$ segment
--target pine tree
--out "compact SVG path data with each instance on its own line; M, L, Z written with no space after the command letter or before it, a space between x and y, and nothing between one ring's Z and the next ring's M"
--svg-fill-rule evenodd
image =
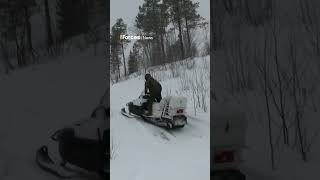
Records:
M11 1L1 2L1 12L2 10L1 17L1 39L7 43L11 42L15 44L15 48L18 66L22 67L34 62L30 61L35 59L33 46L32 41L31 23L30 20L31 16L36 12L36 7L37 5L35 0L9 0Z
M166 4L167 5L169 9L171 22L178 27L179 35L178 33L180 48L180 58L183 59L185 58L185 52L183 40L183 19L183 0L163 0L164 4Z
M120 52L119 43L117 37L117 33L113 27L112 30L110 37L110 70L112 74L117 75L117 79L121 78L120 77L120 63L121 65L120 56Z
M139 67L140 56L138 48L138 44L136 43L134 43L132 50L133 51L130 51L129 59L128 64L129 74L131 74L138 71Z
M152 42L153 48L152 46L153 52L152 50L151 54L154 54L152 58L157 64L160 64L162 60L166 58L165 48L164 43L164 37L166 33L166 30L165 30L169 23L169 19L168 18L169 16L167 12L167 7L165 4L161 3L160 4L160 0L145 0L142 6L139 7L139 12L137 16L136 17L136 27L141 30L142 30L143 33L148 35L154 37L154 41Z
M72 9L73 8L72 3L72 1L57 0L57 8L56 12L59 18L57 22L58 24L58 29L60 30L61 34L61 39L64 40L65 40L71 37L76 33L75 28L75 23L74 21L75 17L74 13Z
M112 74L116 76L116 80L117 82L119 78L120 80L120 67L121 63L120 58L120 54L121 52L118 43L118 41L114 39L114 34L111 35L110 46L110 70L111 74Z
M103 0L96 0L92 1L87 1L88 7L88 20L89 30L87 34L86 39L88 44L92 44L94 49L94 55L98 54L97 53L97 48L98 44L104 37L106 33L105 28L107 24L107 1Z
M44 0L45 11L46 21L46 27L47 35L46 40L47 44L47 48L50 48L53 44L53 37L52 30L51 21L50 10L48 0Z
M183 0L182 13L184 18L186 31L187 35L188 45L188 56L192 56L192 41L190 35L190 30L195 28L199 26L201 20L205 20L197 13L197 9L199 6L199 2L194 3L190 0Z
M88 18L89 22L88 22L90 29L94 29L102 25L105 25L108 20L107 17L107 1L103 0L95 0L93 1L88 1Z
M133 53L134 52L130 51L128 63L128 70L129 74L131 74L137 71L137 62L136 58Z
M118 74L118 78L120 78L120 66L121 64L120 57L122 53L124 69L125 73L125 77L127 74L126 63L124 54L124 50L126 46L130 41L125 39L120 39L120 35L125 35L127 30L126 31L126 26L121 18L119 19L117 19L116 23L112 26L110 43L111 45L111 50L110 54L111 58L111 67L113 71L113 73L117 72Z
M87 0L81 1L59 0L57 0L57 10L56 12L59 18L58 21L58 28L61 32L61 38L62 40L66 40L81 33L87 32L89 27L88 22L88 18L89 14L88 9L88 5Z
M125 75L124 73L125 77L127 75L126 58L125 60L124 50L129 42L131 41L127 39L120 39L120 35L126 35L127 33L127 26L124 22L122 18L118 18L116 22L112 28L114 41L118 41L117 46L119 46L121 49L123 59L124 71Z

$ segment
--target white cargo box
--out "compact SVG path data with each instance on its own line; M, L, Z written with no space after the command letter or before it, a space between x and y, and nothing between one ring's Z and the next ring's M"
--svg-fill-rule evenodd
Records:
M225 151L233 151L235 154L235 161L232 163L228 163L222 164L216 163L213 165L215 169L219 169L235 167L241 163L242 159L242 151L246 146L246 131L248 123L246 119L245 114L240 108L234 105L226 104L220 104L214 106L212 114L211 127L211 150L213 154Z
M185 109L187 105L187 98L182 96L171 96L170 101L169 103L171 108L180 108Z
M153 106L154 110L155 109L161 108L159 109L166 108L168 104L170 106L166 109L165 109L168 114L172 115L176 114L177 109L183 109L185 112L185 110L187 106L187 98L182 96L165 96L161 101L159 105Z
M244 111L243 113L240 108L235 105L227 104L215 104L212 114L211 129L211 146L217 147L222 146L246 146L246 131L248 124Z

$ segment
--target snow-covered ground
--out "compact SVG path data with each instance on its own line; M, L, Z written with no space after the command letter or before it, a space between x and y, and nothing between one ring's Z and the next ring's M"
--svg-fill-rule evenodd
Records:
M161 180L165 179L188 180L200 179L203 180L210 179L210 143L209 139L210 131L210 122L209 111L205 112L201 107L194 108L194 98L192 98L192 84L203 82L203 93L208 110L210 109L209 102L209 62L210 56L203 58L196 58L176 65L170 69L162 67L153 68L150 73L159 80L163 88L162 96L171 95L185 95L188 99L188 105L187 109L188 115L188 124L182 129L172 131L163 129L134 118L130 119L121 115L120 110L128 102L138 97L144 88L144 75L136 76L124 81L111 85L110 93L111 113L111 137L112 144L111 175L111 180ZM201 95L200 89L198 95ZM189 68L186 67L189 63Z
M304 162L297 150L291 147L286 147L285 145L281 145L281 138L279 145L274 145L275 153L275 161L276 169L272 170L271 166L269 138L267 127L267 122L261 117L265 117L265 115L256 115L263 112L256 104L252 103L252 105L244 105L248 110L252 109L256 113L255 117L248 115L252 112L247 112L248 116L249 124L247 132L247 141L248 149L245 150L244 155L245 162L241 168L247 175L250 180L260 179L263 180L290 180L313 179L317 179L318 175L317 171L320 165L319 153L320 147L319 139L316 135L313 140L312 148L308 154L308 161ZM254 101L253 98L253 97L248 96L250 100L242 104L250 103ZM312 120L318 120L316 116L311 117L309 112L309 121ZM316 129L320 128L318 123L313 123L313 125Z
M55 159L58 159L57 147L57 143L50 140L50 137L55 130L79 120L84 117L88 117L93 109L95 108L104 92L106 84L106 64L103 57L94 57L90 54L84 53L66 55L58 61L41 65L37 65L16 71L9 76L0 78L0 165L0 180L15 180L28 179L32 180L45 179L53 180L58 178L41 170L35 163L35 152L41 145L46 144ZM93 180L98 178L94 175L87 175L89 176L78 177L74 179L88 179Z
M244 150L244 162L240 168L246 175L248 180L285 180L318 179L318 170L320 166L319 149L320 151L319 130L320 125L319 120L319 111L313 112L307 108L305 117L302 122L305 123L308 130L308 143L312 141L312 146L307 155L308 161L306 162L303 161L297 147L293 148L295 136L290 136L290 146L286 147L283 143L282 135L280 129L273 123L279 120L277 112L273 112L274 122L272 122L273 134L273 139L275 155L275 165L276 169L272 170L271 165L270 150L266 104L264 95L259 88L253 91L249 91L244 94L239 93L231 96L226 85L230 83L227 78L228 74L226 68L221 63L227 62L218 54L221 52L216 52L217 57L213 58L217 60L212 63L213 67L211 71L215 74L211 77L215 84L212 90L216 93L217 101L212 101L215 103L226 102L239 105L241 110L246 113L248 121L247 136L246 140L248 148ZM314 99L316 106L319 106L319 92L318 89ZM295 129L291 125L290 133L294 133ZM288 109L288 114L294 112L294 109ZM232 113L227 110L223 113ZM290 122L295 119L290 117ZM272 102L271 95L269 101ZM311 67L308 71L312 72Z
M275 159L276 169L272 171L271 165L270 154L270 150L268 130L266 129L267 125L264 119L265 115L260 114L259 116L253 117L249 115L252 111L248 111L247 114L248 120L247 137L246 139L248 148L244 150L244 163L240 167L241 171L246 174L248 180L290 180L313 179L318 179L317 171L319 167L320 163L318 154L320 146L319 145L319 141L315 141L313 148L310 153L309 157L308 162L303 162L300 155L295 151L291 148L286 147L283 145L275 146ZM258 109L256 104L249 102L248 103L244 98L241 104L246 110L254 109L256 113L260 112ZM317 124L313 125L317 127Z

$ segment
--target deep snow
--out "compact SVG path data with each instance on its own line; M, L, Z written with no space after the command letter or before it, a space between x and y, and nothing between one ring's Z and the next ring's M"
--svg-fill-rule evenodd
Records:
M248 148L244 150L244 163L239 167L247 176L248 180L290 180L313 179L317 179L318 175L317 170L319 169L320 161L319 155L320 145L319 136L315 136L313 145L308 155L308 162L303 162L296 149L292 150L291 146L286 148L283 144L275 147L276 170L272 170L271 166L267 116L264 95L258 90L246 92L245 94L237 94L233 96L230 95L225 85L230 82L225 77L227 71L225 66L223 64L225 59L221 59L220 52L216 52L215 61L212 62L212 73L213 71L212 80L215 84L213 90L218 99L215 103L227 102L232 104L236 104L240 106L239 110L246 113L248 121L248 126L247 130L246 141ZM319 126L319 111L315 113L307 112L307 118L305 118L304 123L308 123L309 133L318 132ZM273 123L274 134L274 138L278 138L280 130ZM318 102L318 96L315 96L315 101ZM275 113L272 115L277 118L278 114ZM224 113L230 113L230 110L229 110ZM279 139L281 144L283 140ZM213 145L214 141L210 144Z
M151 179L155 180L172 179L182 180L206 179L210 179L210 164L209 133L210 135L209 112L200 111L199 109L195 117L193 111L194 109L190 91L181 92L181 76L174 78L170 77L170 70L162 70L160 68L152 70L152 74L159 80L163 88L162 96L180 94L187 96L188 100L188 105L187 109L188 115L188 123L183 129L177 130L166 130L147 123L137 119L124 117L119 110L126 105L126 103L138 97L144 88L144 75L137 76L121 82L112 85L110 90L111 116L111 136L112 140L111 179L116 180L147 180ZM194 69L187 70L183 65L175 67L180 69L190 75L194 72L201 73L193 70L203 68L209 61L209 55L204 59L196 57ZM206 88L210 87L208 81L206 81ZM206 72L209 78L209 69ZM207 99L209 99L209 92L207 95Z
M50 140L50 135L59 128L63 127L90 115L91 111L95 108L104 92L106 84L105 71L106 73L106 64L103 57L92 57L92 54L83 53L67 55L55 62L30 67L14 72L10 76L4 77L0 80L0 138L0 180L43 179L53 180L58 178L41 170L35 163L35 153L37 148L46 143L54 158L58 160L57 143ZM93 180L98 178L94 175L88 174L74 179L78 180L83 179L88 179Z

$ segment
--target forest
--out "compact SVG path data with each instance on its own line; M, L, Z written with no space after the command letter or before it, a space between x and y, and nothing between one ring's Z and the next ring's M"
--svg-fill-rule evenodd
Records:
M1 72L7 74L18 69L35 64L43 63L49 59L57 59L58 56L62 56L68 52L76 50L82 51L85 49L91 48L94 54L105 52L106 47L107 17L107 2L103 0L90 1L86 0L82 1L46 0L1 0L0 3L0 66Z
M320 93L319 88L320 63L319 59L320 51L320 15L320 2L316 0L295 0L291 1L285 0L278 1L274 0L212 0L211 5L211 37L212 47L211 78L212 82L211 91L212 113L219 103L228 102L235 104L244 112L249 120L248 143L252 157L248 156L249 165L253 161L267 164L270 169L282 171L288 167L288 163L293 159L291 165L300 164L301 174L305 165L318 158L320 125L319 121Z
M209 55L210 51L209 32L209 21L203 17L201 17L198 11L199 2L188 0L182 0L178 1L170 0L144 0L143 4L139 8L138 13L135 18L134 27L130 29L121 17L117 19L116 23L111 25L110 32L110 61L111 79L116 82L123 77L138 71L138 69L145 69L149 67L185 59L201 55ZM119 35L126 35L152 37L148 39L142 39L135 41L127 39L119 39ZM201 42L205 44L202 48L199 46L199 36L204 36L205 41ZM130 48L129 57L126 57L125 52L126 48ZM132 47L127 46L129 43L133 43Z

